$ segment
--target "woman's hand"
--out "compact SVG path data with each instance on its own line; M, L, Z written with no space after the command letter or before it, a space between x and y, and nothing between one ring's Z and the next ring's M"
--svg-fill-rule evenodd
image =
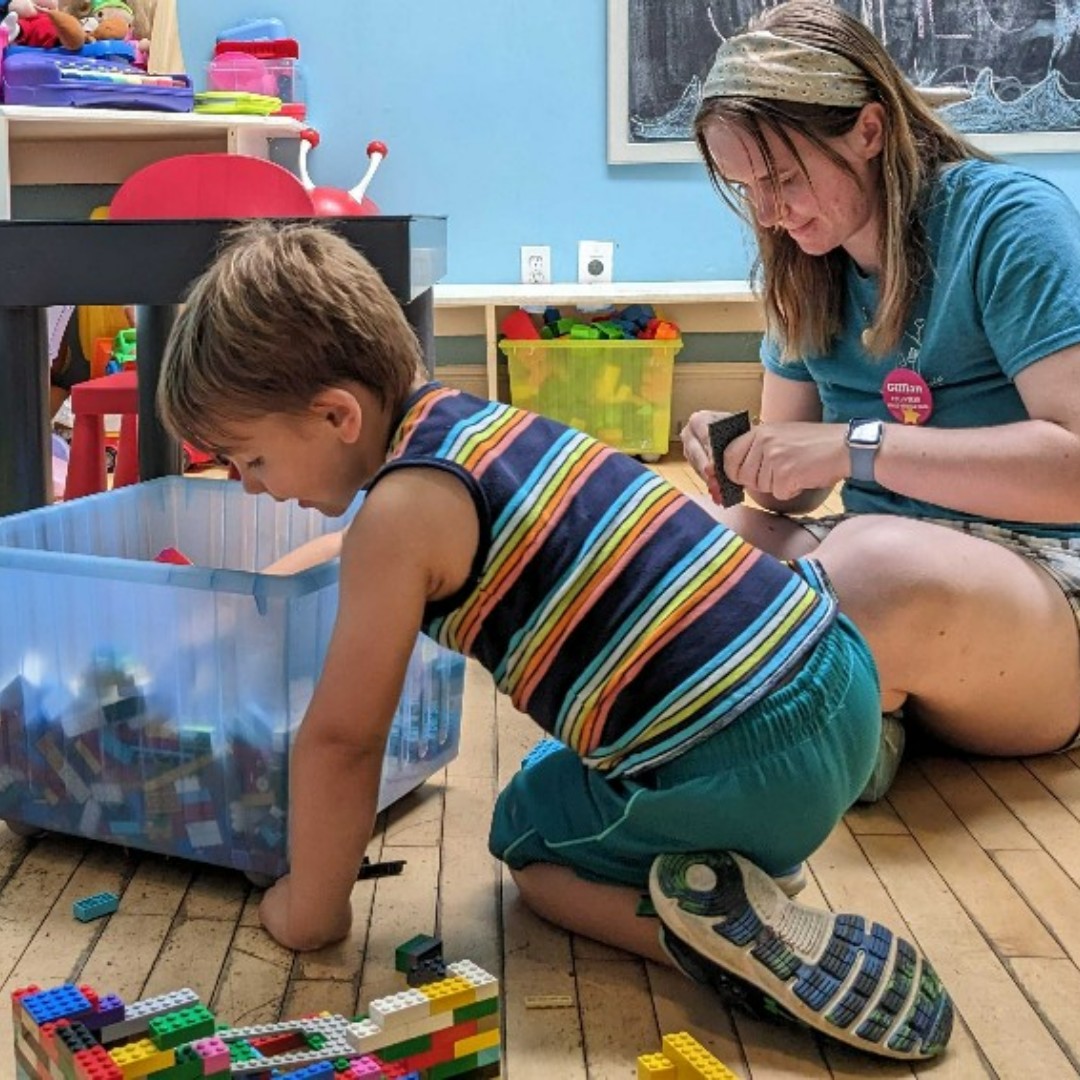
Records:
M259 916L264 928L283 947L298 951L307 951L320 948L340 940L347 936L351 927L352 913L348 906L341 912L327 913L319 919L318 926L310 920L297 920L290 906L290 880L288 874L277 881L265 894L259 906Z
M728 478L751 491L785 502L795 499L806 492L830 489L849 475L849 453L846 443L846 425L811 422L758 424L747 434L734 439L724 452L724 471Z
M710 423L733 414L729 412L701 410L693 413L680 433L685 459L705 482L710 496L716 504L720 504L721 500L719 484L716 474L708 430Z

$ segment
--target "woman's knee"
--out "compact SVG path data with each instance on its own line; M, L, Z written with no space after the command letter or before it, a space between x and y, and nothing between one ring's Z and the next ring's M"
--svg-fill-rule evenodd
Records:
M868 515L848 519L838 525L819 546L815 555L825 570L838 595L841 608L858 623L870 617L886 616L891 620L901 620L906 613L922 619L931 609L952 610L963 596L963 582L956 563L934 547L932 530L942 527L886 516Z

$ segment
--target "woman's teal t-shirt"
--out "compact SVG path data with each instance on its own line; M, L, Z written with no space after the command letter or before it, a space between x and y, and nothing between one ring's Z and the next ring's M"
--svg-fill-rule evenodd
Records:
M842 422L857 416L894 422L881 395L885 376L898 367L919 372L932 391L933 409L927 426L947 428L993 427L1030 418L1012 380L1025 367L1080 340L1080 215L1065 195L1048 181L1003 164L968 161L947 168L937 182L925 220L932 266L898 349L881 361L868 355L859 341L877 306L877 282L849 264L843 329L827 356L781 363L778 343L766 337L761 354L765 368L781 377L817 383L825 422ZM876 484L848 480L843 489L844 507L851 512L989 520L890 492ZM1080 535L1080 525L1044 525L992 520L996 524L1038 535Z

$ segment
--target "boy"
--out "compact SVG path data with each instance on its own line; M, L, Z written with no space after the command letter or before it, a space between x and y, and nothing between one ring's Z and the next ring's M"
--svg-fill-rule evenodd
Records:
M171 431L232 461L247 489L340 516L363 487L366 499L341 541L339 614L322 675L293 747L290 797L290 874L268 891L259 911L267 931L288 948L314 949L349 933L351 889L372 830L384 744L417 632L479 659L503 692L565 746L517 775L498 799L490 848L511 867L525 901L553 922L659 961L673 961L695 977L759 1003L767 994L791 1014L853 1045L887 1056L923 1059L941 1051L949 1035L953 1007L929 965L913 946L858 918L811 911L789 901L771 877L800 862L821 842L863 787L877 752L880 714L873 660L811 563L788 566L754 550L648 469L580 433L529 413L423 382L418 345L394 299L369 264L343 240L314 225L255 223L240 230L191 292L167 350L157 402ZM639 894L648 882L662 925L636 915Z

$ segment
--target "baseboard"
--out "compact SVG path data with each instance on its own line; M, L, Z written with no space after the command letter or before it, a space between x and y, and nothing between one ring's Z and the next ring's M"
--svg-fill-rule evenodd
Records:
M672 394L672 436L675 437L692 412L701 409L733 411L748 410L753 417L760 411L762 370L758 362L748 363L729 362L725 363L676 363ZM448 365L438 370L437 376L444 384L481 397L487 397L487 377L484 365Z

